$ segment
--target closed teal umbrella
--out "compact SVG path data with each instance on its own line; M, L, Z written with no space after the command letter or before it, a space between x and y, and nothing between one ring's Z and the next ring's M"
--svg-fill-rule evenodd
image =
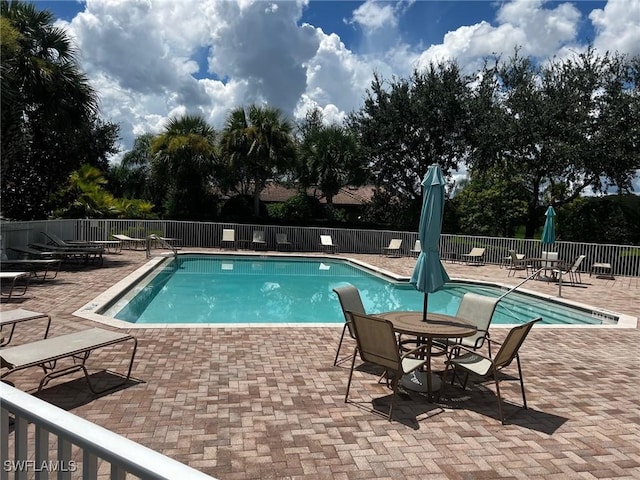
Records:
M545 214L546 218L542 234L541 243L544 244L550 245L555 243L555 221L554 221L556 214L552 206L549 206Z
M422 182L423 190L423 202L420 220L419 233L421 252L419 256L410 281L418 291L424 292L423 321L427 321L428 295L440 289L450 279L441 262L439 252L439 241L441 232L444 206L444 190L445 182L440 167L434 164L430 166Z

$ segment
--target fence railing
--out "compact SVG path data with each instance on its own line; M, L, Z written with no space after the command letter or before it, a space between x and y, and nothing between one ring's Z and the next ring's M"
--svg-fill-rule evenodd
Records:
M141 479L158 480L165 479L216 480L210 476L59 408L40 399L0 382L0 457L2 461L0 468L0 480L8 480L11 473L14 479L55 477L61 479L80 478L87 479L98 479L99 462L107 462L111 480L120 480L131 474ZM9 448L11 431L13 434L13 449ZM50 441L50 436L56 440L57 448Z
M321 234L329 234L341 253L357 253L380 254L393 238L403 239L401 253L408 256L418 237L417 232L384 230L375 230L246 224L157 220L80 219L22 222L4 222L0 224L3 252L11 255L10 246L21 246L46 240L41 232L52 232L65 239L101 240L112 240L112 234L126 234L131 237L142 238L154 234L164 237L179 238L183 247L221 247L222 230L226 228L234 229L241 244L250 246L254 230L264 231L267 248L275 249L277 234L285 234L295 251L308 252L321 251L319 238ZM511 249L528 257L540 257L544 250L557 251L560 260L571 263L580 255L586 256L581 266L581 272L589 272L593 263L610 263L613 275L640 276L640 246L558 241L548 249L539 240L442 234L440 240L440 251L443 258L455 260L460 259L474 247L485 247L484 263L503 264Z

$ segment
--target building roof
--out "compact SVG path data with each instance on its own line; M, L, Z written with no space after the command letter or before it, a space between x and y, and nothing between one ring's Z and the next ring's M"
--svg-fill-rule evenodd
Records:
M374 191L374 187L370 185L361 187L345 187L341 188L338 194L333 197L333 204L337 206L358 206L370 202L373 196ZM270 182L261 193L260 198L264 203L277 203L284 202L298 193L298 190L283 185L275 182ZM307 189L307 195L314 196L319 199L320 203L326 203L326 199L320 190L311 187Z

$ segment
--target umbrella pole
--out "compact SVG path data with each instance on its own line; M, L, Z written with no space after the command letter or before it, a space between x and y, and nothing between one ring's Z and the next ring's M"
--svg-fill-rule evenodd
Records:
M427 322L427 318L428 298L428 292L425 292L424 294L423 307L423 322Z

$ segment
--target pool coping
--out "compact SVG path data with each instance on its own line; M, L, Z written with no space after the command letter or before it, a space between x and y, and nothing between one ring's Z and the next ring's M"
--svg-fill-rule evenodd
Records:
M116 319L98 313L114 302L128 288L150 273L161 263L172 257L173 253L164 253L149 259L146 263L99 295L76 311L72 315L121 329L182 328L256 328L327 327L342 328L344 323L217 323L213 324L193 323L159 323L137 324ZM551 295L544 294L523 288L518 288L517 291L524 294L599 314L606 318L614 317L618 319L616 323L596 325L537 325L541 328L630 328L637 329L638 318L624 314ZM201 255L264 257L303 258L320 258L344 261L369 270L398 282L406 282L410 278L350 257L322 254L297 254L274 252L267 253L234 251L222 252L185 251L180 251L180 255L194 254ZM451 280L510 289L514 287L502 283L460 278L455 278ZM497 328L512 328L513 324L497 324L491 326Z

